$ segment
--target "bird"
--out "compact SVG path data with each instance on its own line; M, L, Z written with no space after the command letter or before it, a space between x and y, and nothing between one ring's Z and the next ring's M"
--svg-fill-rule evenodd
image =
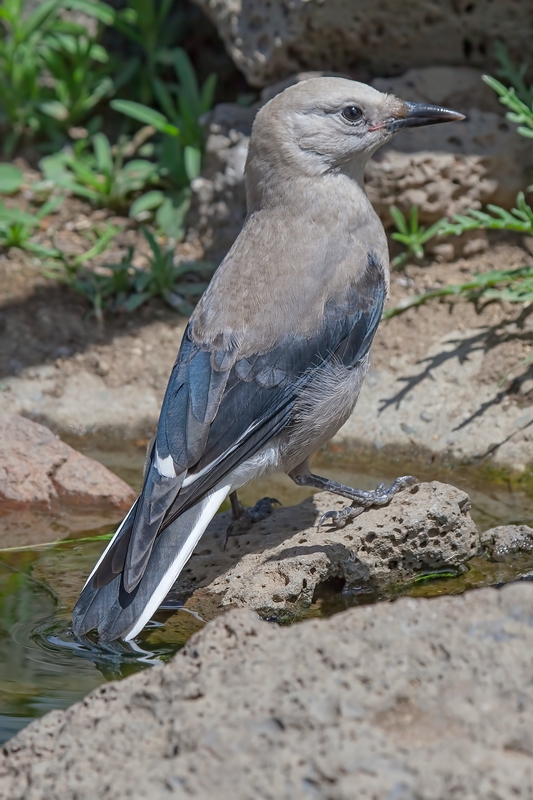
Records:
M372 505L384 505L399 491L417 480L408 475L368 493L311 473L309 458L331 439L352 413L369 366L370 350L389 291L389 256L385 231L365 192L364 175L367 160L395 134L406 129L464 119L463 115L450 109L404 100L347 78L314 77L284 89L258 111L253 124L245 170L247 216L242 229L190 317L166 390L154 440L149 449L142 491L89 576L73 611L73 633L79 637L95 629L101 642L133 639L147 624L172 587L220 505L230 495L235 517L243 513L235 491L262 475L284 471L296 484L330 491L352 501L344 510L326 512L331 523L341 525ZM256 518L269 511L267 503L255 508Z

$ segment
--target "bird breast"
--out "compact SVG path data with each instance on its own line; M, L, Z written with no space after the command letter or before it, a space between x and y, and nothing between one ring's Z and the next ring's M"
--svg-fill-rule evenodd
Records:
M348 419L354 408L358 399L364 379L369 367L370 354L368 353L352 367L348 367L338 362L332 362L324 366L302 392L296 404L290 428L290 432L281 448L280 459L284 471L289 472L317 451L331 439Z

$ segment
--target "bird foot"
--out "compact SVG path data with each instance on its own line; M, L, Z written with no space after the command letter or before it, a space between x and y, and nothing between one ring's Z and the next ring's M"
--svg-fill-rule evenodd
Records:
M253 524L267 518L273 511L276 506L281 506L280 502L274 498L265 497L261 499L251 508L244 508L239 502L238 511L236 506L233 507L234 515L234 519L227 528L223 545L223 550L226 549L229 537L242 535L248 532Z
M395 494L403 489L415 485L420 481L412 476L404 476L396 479L392 485L387 488L384 483L379 484L377 488L372 492L365 493L365 497L358 497L351 505L339 510L333 510L325 512L319 519L317 527L319 529L326 521L330 521L335 527L340 528L344 527L351 522L367 508L387 505Z

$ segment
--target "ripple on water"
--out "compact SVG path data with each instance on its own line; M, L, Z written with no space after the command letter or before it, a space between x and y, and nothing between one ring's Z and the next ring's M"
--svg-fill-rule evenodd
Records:
M105 681L124 677L146 667L163 664L205 623L200 618L169 601L134 642L101 644L92 635L76 639L70 628L70 611L84 581L106 544L102 539L111 529L108 522L91 520L92 531L69 527L66 532L58 527L54 538L70 534L77 541L47 547L39 546L50 538L41 521L36 520L35 537L26 539L27 549L13 552L0 551L0 743L9 738L33 719L51 710L66 708ZM504 487L473 481L467 473L444 474L432 466L425 471L415 470L412 464L391 461L387 468L370 464L360 465L357 472L338 459L330 460L322 468L330 477L368 490L381 481L414 471L420 479L446 479L472 494L474 518L482 530L498 524L526 522L531 518L533 502ZM434 574L381 595L373 594L346 595L337 588L319 598L305 616L324 616L351 606L407 594L426 597L461 592L478 586L497 585L531 574L533 558L519 556L504 564L475 558L466 570L451 574ZM100 451L94 441L78 448L107 463L126 478L141 474L145 447L133 448L131 444L109 440ZM310 493L282 477L259 483L242 493L244 503L252 503L262 495L276 496L286 505L299 502ZM28 534L27 526L14 541L21 544L20 536Z
M197 616L184 610L177 614L175 605L159 613L134 642L99 643L92 634L78 639L72 634L70 614L72 602L95 559L95 542L88 541L53 546L47 549L27 550L0 554L0 743L13 736L33 719L55 709L65 709L105 681L122 678L147 667L164 664L204 622ZM174 612L169 626L164 623L170 612ZM98 542L97 549L101 550L106 542Z

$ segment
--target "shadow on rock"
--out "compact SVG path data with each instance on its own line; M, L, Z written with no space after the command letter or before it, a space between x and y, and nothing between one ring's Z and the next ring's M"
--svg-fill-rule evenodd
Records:
M413 579L417 576L437 569L458 567L480 551L479 535L470 514L470 501L467 494L449 485L433 482L418 485L396 495L388 506L367 510L344 528L327 526L317 529L317 521L326 510L342 508L347 502L341 498L327 493L316 494L297 506L276 509L269 518L252 526L246 534L230 538L227 549L223 550L226 529L230 521L230 513L220 514L214 519L171 593L173 598L208 618L228 607L249 607L268 615L299 610L310 606L325 587L348 593L369 592Z

